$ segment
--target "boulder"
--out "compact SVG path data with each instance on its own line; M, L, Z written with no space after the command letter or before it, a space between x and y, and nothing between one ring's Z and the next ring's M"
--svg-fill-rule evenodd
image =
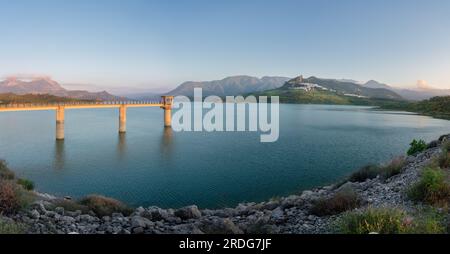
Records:
M189 206L181 208L175 211L174 215L184 220L195 219L201 218L201 213L197 206L195 205L191 205L193 206Z
M276 223L281 223L285 221L286 219L284 211L279 207L275 209L271 212L270 220Z
M162 209L158 207L149 207L149 208L142 212L141 215L141 216L146 218L152 221L160 221L164 220L169 221L171 218L173 214L170 211Z
M138 216L135 216L131 218L131 225L133 228L140 227L145 228L153 226L153 222L146 218Z
M40 217L40 213L35 209L33 209L29 214L32 219L38 220Z

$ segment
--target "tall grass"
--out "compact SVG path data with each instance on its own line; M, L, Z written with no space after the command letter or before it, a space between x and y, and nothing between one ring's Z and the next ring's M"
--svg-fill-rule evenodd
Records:
M415 217L409 215L403 210L395 208L368 208L364 210L346 213L337 220L334 226L334 230L336 233L347 234L368 234L372 233L387 234L439 234L447 232L443 218L435 213L423 213L421 216Z

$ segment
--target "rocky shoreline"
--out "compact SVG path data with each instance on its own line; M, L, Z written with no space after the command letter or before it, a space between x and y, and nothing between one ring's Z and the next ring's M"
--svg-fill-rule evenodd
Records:
M418 211L422 205L415 204L407 198L405 193L408 187L419 180L419 171L441 152L440 146L443 139L448 139L450 135L446 135L435 141L431 142L426 150L414 156L408 156L405 160L405 164L400 174L384 179L380 176L361 182L349 182L303 191L302 194L279 198L259 203L243 203L234 208L229 208L213 210L207 209L200 210L195 205L177 209L164 209L156 207L136 208L130 215L126 216L120 213L114 213L110 216L97 216L94 212L68 211L61 207L51 208L51 204L57 198L44 194L39 194L39 200L33 203L28 209L6 219L26 225L26 233L35 234L176 234L244 234L262 234L266 233L285 234L325 234L333 232L332 225L340 215L324 216L317 216L311 213L311 208L317 200L331 197L343 189L352 189L362 201L362 205L358 209L363 209L369 207L399 207L406 211Z

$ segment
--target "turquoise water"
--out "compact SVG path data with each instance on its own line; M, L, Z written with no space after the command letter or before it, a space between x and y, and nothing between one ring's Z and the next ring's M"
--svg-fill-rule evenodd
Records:
M19 176L33 180L40 191L76 197L96 193L114 197L133 205L155 205L163 207L178 207L197 203L201 207L216 207L231 206L243 201L260 201L271 197L286 195L309 188L335 182L359 167L369 163L382 162L405 152L412 138L421 138L429 141L445 133L450 133L450 122L399 112L382 112L363 107L311 105L280 105L280 137L277 143L259 143L259 133L240 132L174 132L163 128L163 111L158 108L129 108L127 118L127 134L118 135L118 111L113 109L66 110L66 141L55 142L55 115L54 111L30 112L0 112L0 157L6 160Z

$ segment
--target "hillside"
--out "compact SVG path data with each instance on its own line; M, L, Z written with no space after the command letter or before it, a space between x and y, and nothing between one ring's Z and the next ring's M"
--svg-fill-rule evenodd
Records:
M117 100L122 99L122 97L118 97L111 94L105 91L101 92L91 92L80 90L68 90L64 88L57 82L48 77L38 77L27 80L25 79L20 79L16 77L10 77L5 80L0 82L0 93L11 93L19 95L32 94L47 94L56 96L61 97L65 97L74 99L89 100Z
M257 96L279 96L282 103L302 103L325 104L339 104L376 105L387 103L400 103L402 100L401 96L391 91L384 88L368 88L351 82L328 79L321 79L314 77L304 79L301 75L299 77L289 80L280 88L254 93L253 94Z
M430 99L417 102L412 102L404 104L383 105L382 108L389 109L394 109L414 112L423 114L431 116L438 118L446 119L450 119L450 96L443 96L441 97L434 97Z
M299 81L302 82L316 84L323 87L327 88L327 89L336 91L336 93L341 94L349 94L367 97L369 98L388 99L402 99L402 97L396 93L384 87L368 87L358 84L352 82L335 80L336 79L323 79L315 77L311 77Z
M194 88L202 88L203 96L215 95L220 97L227 96L233 96L278 88L282 86L290 78L282 77L267 77L259 78L248 76L234 76L232 77L228 77L221 80L197 82L185 82L173 90L167 93L175 96L180 95L191 97L193 97Z
M410 101L399 99L354 96L346 95L341 92L334 91L324 87L332 87L323 82L316 82L325 86L312 87L313 85L309 83L302 83L305 84L309 84L309 88L298 86L299 77L286 83L283 87L252 94L256 96L279 96L281 103L316 104L356 105L365 106L374 106L382 108L380 109L409 111L444 119L450 119L450 96L434 97L430 99L421 101ZM376 88L374 93L371 93L376 96L385 93L384 88ZM312 81L312 79L303 79L302 82L305 82L305 80ZM339 89L338 85L333 87ZM335 82L331 82L331 84L336 84Z

